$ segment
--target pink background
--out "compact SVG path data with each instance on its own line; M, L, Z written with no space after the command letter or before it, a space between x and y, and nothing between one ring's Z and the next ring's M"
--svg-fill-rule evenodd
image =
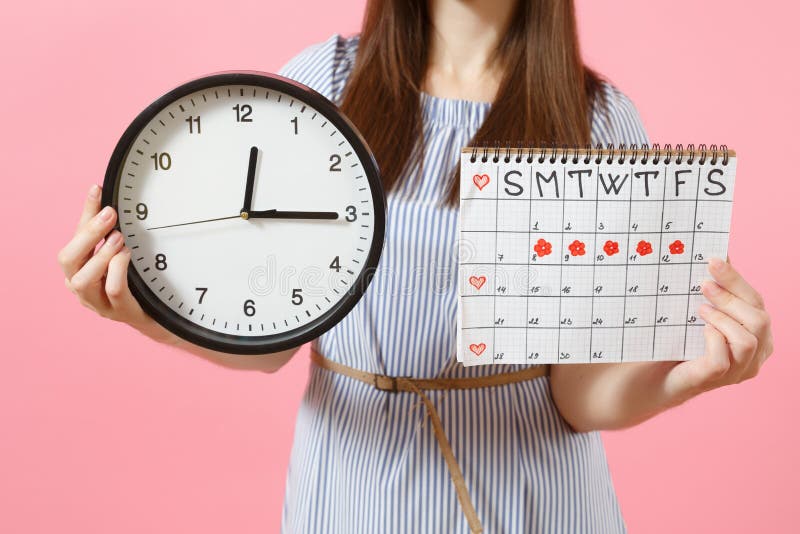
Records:
M222 2L154 1L121 2L28 0L4 5L0 30L2 118L0 145L2 151L0 319L4 340L0 386L0 532L140 533L145 532L275 532L278 526L295 412L303 389L308 365L305 351L276 376L226 370L147 341L124 325L104 321L81 307L65 289L55 254L70 236L88 185L101 180L110 152L127 123L150 101L181 81L213 71L235 69L275 70L299 50L336 32L353 33L360 25L363 1ZM800 328L792 324L797 296L797 201L800 189L797 167L798 122L797 22L800 12L793 2L696 1L642 2L580 0L578 4L583 44L588 61L621 87L637 103L653 141L727 143L741 153L730 258L763 293L773 315L777 352L758 380L707 395L635 429L604 435L623 510L632 532L790 532L800 490L797 417Z

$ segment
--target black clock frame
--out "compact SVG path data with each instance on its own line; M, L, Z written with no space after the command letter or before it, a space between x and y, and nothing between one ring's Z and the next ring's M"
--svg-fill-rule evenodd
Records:
M365 140L345 115L327 98L310 88L293 80L272 73L245 71L237 71L209 75L182 84L159 98L140 113L122 135L113 152L105 175L102 199L102 205L117 208L122 167L135 139L149 122L171 104L182 98L200 90L224 86L255 86L282 92L308 105L338 128L353 148L363 167L371 190L374 209L375 231L365 264L351 288L333 307L320 317L296 329L281 333L263 336L241 336L217 332L196 324L174 312L153 293L131 263L128 268L128 281L131 292L146 312L167 330L188 341L203 347L222 352L245 355L263 355L297 347L318 337L343 319L363 296L377 268L383 246L385 227L386 201L377 163Z

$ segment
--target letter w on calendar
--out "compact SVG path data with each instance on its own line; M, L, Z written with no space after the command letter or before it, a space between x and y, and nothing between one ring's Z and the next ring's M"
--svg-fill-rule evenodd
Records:
M703 323L696 310L705 299L700 290L701 281L708 279L707 262L712 256L726 259L736 166L735 154L664 153L600 152L525 149L521 151L465 148L461 153L459 271L458 360L467 365L499 363L540 364L693 359L704 353Z

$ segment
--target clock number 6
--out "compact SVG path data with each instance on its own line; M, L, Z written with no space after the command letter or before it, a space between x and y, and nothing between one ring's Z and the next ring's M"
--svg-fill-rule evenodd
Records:
M250 317L254 316L256 312L253 300L248 299L244 303L243 309L246 316Z

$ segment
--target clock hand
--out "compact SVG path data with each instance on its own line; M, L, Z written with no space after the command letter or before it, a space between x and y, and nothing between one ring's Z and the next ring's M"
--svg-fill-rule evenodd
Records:
M338 219L338 212L320 211L287 211L272 209L269 210L259 211L252 211L248 213L249 218L278 219L306 219L329 220L333 220Z
M259 152L257 147L253 146L250 150L244 200L241 212L242 217L246 219L251 207L252 201L256 167Z
M231 219L243 218L242 214L232 216L216 218L197 221L182 223L161 226L153 227L148 227L147 230L154 230L158 229L174 227L190 225L208 222L224 220Z

